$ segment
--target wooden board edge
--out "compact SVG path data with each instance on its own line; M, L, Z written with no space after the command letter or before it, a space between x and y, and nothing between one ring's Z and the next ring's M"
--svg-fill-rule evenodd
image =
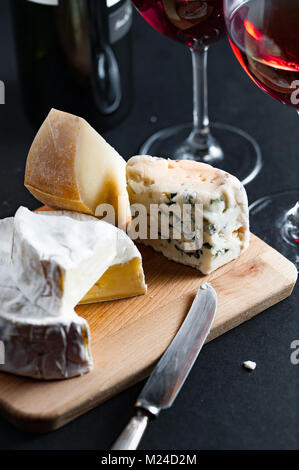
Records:
M28 433L43 434L57 430L89 411L95 408L107 400L143 380L149 376L155 364L139 371L136 374L129 376L114 388L113 392L102 391L100 395L91 400L87 400L71 410L71 412L60 415L51 414L47 415L46 413L42 416L36 416L32 413L30 414L13 408L12 406L0 405L0 415L12 424L19 429ZM258 303L251 311L249 317L247 312L240 313L234 317L228 322L218 327L207 337L206 344L254 317L260 313L285 299L291 295L294 285L293 278L283 290L278 292L275 296L262 303Z
M254 307L250 309L250 314L247 310L243 312L239 312L235 317L230 317L229 321L215 328L212 333L207 338L207 343L211 341L233 329L245 323L249 320L262 313L271 307L279 303L289 297L292 293L294 287L294 283L292 282L281 291L279 291L274 297L270 298L265 301L257 303Z
M274 270L278 271L280 275L284 277L289 283L290 291L290 296L295 286L298 278L298 272L296 266L288 259L276 250L270 246L272 249L262 254L261 257L263 260L268 262ZM277 259L281 261L278 268L278 264L273 263L273 253Z
M37 416L33 413L27 413L14 408L13 406L0 404L0 416L6 420L15 427L23 432L35 434L44 434L58 430L70 422L73 421L84 414L96 408L101 404L125 390L135 385L149 376L155 364L141 370L137 373L127 377L120 383L115 386L112 395L110 390L101 392L101 394L93 400L87 399L77 407L72 408L71 412L60 415L52 414L47 415L46 413L42 416Z

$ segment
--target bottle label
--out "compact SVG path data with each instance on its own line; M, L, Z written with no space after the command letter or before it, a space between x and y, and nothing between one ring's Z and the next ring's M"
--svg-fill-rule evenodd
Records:
M110 40L111 45L116 42L126 35L130 29L132 24L133 10L132 5L130 0L128 0L115 11L109 14L109 22ZM110 5L118 3L119 0L107 0L107 5L110 4Z
M57 6L59 5L59 0L27 0L33 3L36 3L44 5Z

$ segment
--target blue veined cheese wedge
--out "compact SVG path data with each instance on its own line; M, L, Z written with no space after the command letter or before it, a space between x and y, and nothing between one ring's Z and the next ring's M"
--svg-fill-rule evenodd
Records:
M197 206L202 207L201 230L197 231L197 226L193 227L195 246L192 250L183 235L182 239L176 239L171 224L174 219L170 219L169 235L168 239L161 237L152 240L148 226L147 237L140 237L143 243L152 247L171 260L196 268L204 274L208 274L239 256L249 247L249 216L247 195L243 186L237 178L221 170L206 164L192 161L176 161L148 156L134 156L127 162L127 188L131 204L141 204L145 206L148 214L148 224L152 220L150 216L152 212L151 205L156 204L173 208L175 204L183 210L184 205L190 205L192 218ZM195 235L201 231L201 238Z

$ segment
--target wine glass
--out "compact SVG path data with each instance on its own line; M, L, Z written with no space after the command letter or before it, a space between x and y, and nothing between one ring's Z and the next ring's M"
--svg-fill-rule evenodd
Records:
M225 23L223 11L223 0L208 0L204 1L192 0L132 0L140 13L149 24L162 33L187 45L190 49L192 55L193 73L193 124L186 124L174 126L160 131L149 138L140 149L140 153L179 159L187 159L209 163L236 175L245 185L257 175L261 167L261 155L259 147L252 137L245 132L232 126L221 124L210 124L208 113L207 60L209 46L214 42L222 38L225 34Z
M294 108L299 112L299 1L293 0L224 0L224 8L226 23L232 49L243 68L259 88L277 100ZM298 270L299 262L299 190L295 189L267 196L258 200L251 205L252 225L254 232L294 262ZM269 230L269 220L272 224Z

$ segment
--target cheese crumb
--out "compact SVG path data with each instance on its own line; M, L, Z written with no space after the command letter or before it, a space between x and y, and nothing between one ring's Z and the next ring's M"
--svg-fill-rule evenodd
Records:
M256 366L256 363L252 361L247 361L243 362L244 369L245 368L251 370L255 370Z

